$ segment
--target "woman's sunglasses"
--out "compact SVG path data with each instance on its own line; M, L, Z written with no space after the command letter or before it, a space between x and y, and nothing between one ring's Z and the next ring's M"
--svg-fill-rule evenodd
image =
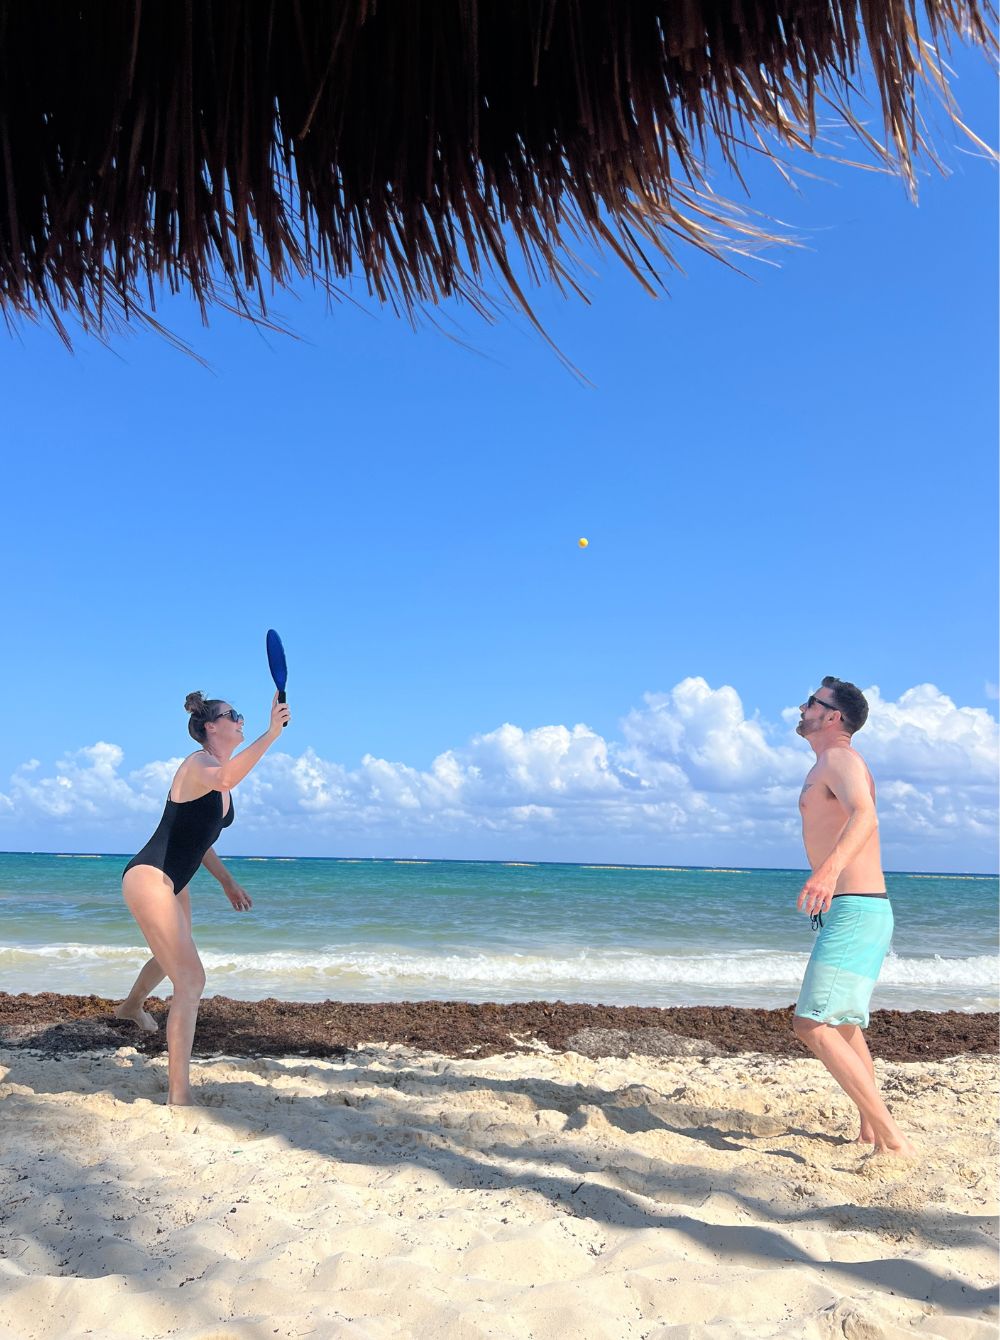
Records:
M237 724L244 721L243 715L234 709L230 709L221 713L212 720L216 721L224 719L228 719Z

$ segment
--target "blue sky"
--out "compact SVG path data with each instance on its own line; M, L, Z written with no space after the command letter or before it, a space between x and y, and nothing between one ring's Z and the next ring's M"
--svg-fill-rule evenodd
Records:
M694 254L654 302L609 259L590 257L589 306L542 289L531 296L547 332L592 383L573 378L520 316L491 327L453 304L441 315L465 346L427 325L417 330L367 302L332 309L308 287L273 303L300 338L267 335L220 314L206 331L186 299L167 300L158 314L211 364L210 371L144 332L102 347L81 337L71 356L46 329L22 329L4 347L6 626L14 653L3 670L9 711L0 747L0 847L127 850L143 839L161 802L162 764L186 751L183 695L194 687L230 698L262 729L269 695L262 637L273 624L286 639L295 722L270 773L260 774L242 850L359 854L801 863L784 807L808 758L782 714L830 672L877 689L885 711L880 757L890 785L917 787L923 819L889 825L898 867L995 869L996 607L995 171L965 150L945 147L949 178L926 171L916 207L895 179L826 163L796 196L767 168L752 169L753 206L787 221L803 244L739 275ZM960 55L956 88L967 121L992 140L995 81L984 61ZM713 738L760 732L757 772L723 753L699 780L697 729ZM442 755L475 772L479 799L427 782ZM647 790L645 808L594 790L590 769ZM735 823L740 788L771 794L770 808ZM582 772L572 762L575 740L602 741ZM380 790L365 757L391 769ZM677 721L702 721L686 744ZM677 791L655 768L678 768ZM924 778L917 739L935 764ZM929 683L938 697L904 697ZM508 722L522 742L495 733Z

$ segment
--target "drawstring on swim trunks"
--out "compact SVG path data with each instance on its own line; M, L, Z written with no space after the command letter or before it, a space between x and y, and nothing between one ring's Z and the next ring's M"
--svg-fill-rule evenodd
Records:
M811 914L811 928L813 931L817 931L823 927L822 913L818 912L818 913Z

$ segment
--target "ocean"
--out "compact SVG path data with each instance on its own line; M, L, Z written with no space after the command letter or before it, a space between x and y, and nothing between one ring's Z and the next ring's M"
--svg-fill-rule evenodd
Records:
M226 857L227 865L255 902L251 912L236 913L212 877L201 871L191 886L195 937L209 976L206 993L249 999L381 1001L435 999L478 1001L550 1000L664 1006L706 1004L777 1007L793 1004L813 939L808 919L794 907L804 871L478 862ZM148 954L121 897L120 878L127 856L0 853L0 988L12 993L50 991L120 997ZM998 885L996 875L896 873L886 876L896 918L895 939L874 994L873 1008L977 1011L998 1009Z

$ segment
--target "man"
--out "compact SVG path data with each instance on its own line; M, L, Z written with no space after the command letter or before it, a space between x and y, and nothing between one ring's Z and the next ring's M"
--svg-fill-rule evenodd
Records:
M875 1145L875 1151L903 1158L915 1158L915 1152L894 1121L877 1090L873 1064L861 1029L868 1025L870 996L892 936L893 920L881 864L874 782L863 760L852 746L852 737L867 721L868 704L859 688L829 675L801 707L797 732L814 750L817 760L805 780L800 798L804 843L812 873L799 895L798 908L811 916L819 934L806 971L793 1022L794 1034L820 1059L860 1111L860 1142Z

